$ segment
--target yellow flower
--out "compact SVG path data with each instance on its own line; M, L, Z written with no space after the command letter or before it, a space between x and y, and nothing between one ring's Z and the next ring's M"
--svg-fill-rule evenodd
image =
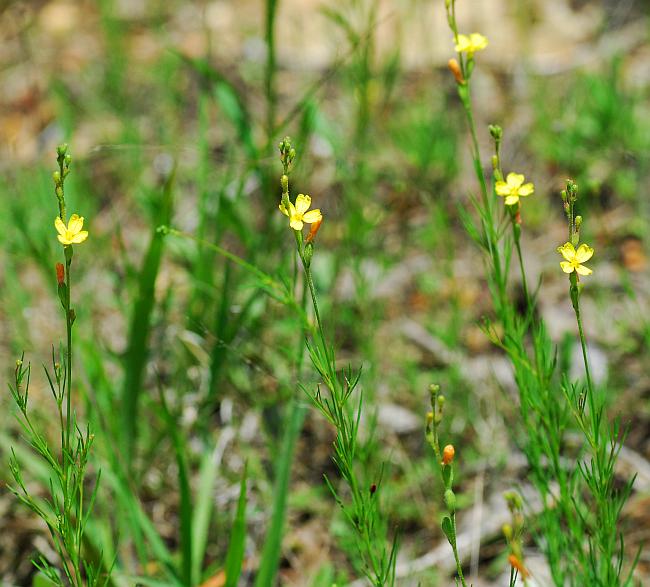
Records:
M518 203L520 197L528 196L534 193L534 183L523 183L525 178L523 174L509 173L505 181L497 181L495 187L496 193L500 196L505 196L505 205L513 205Z
M473 33L469 35L460 34L457 39L457 43L455 47L456 52L466 52L470 58L473 56L474 52L482 50L486 48L488 44L488 41L486 37L478 33Z
M290 221L290 227L297 231L303 230L303 223L313 224L322 220L322 215L320 209L308 210L311 204L311 197L308 195L299 194L296 199L295 205L289 201L289 209L286 208L283 203L280 203L279 208L282 213L289 217Z
M576 251L575 247L569 242L567 242L556 250L567 260L560 263L562 270L566 273L570 273L574 271L581 275L590 275L593 270L581 264L590 259L594 253L594 249L585 244L581 244Z
M73 214L70 218L67 228L66 226L59 216L56 217L54 223L56 229L59 234L57 236L58 240L64 245L79 244L83 242L87 239L88 235L87 231L82 230L83 226L84 218L77 215L78 214Z

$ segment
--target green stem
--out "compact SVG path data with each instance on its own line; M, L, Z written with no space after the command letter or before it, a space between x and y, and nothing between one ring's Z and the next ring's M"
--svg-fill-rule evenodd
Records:
M483 199L486 210L492 211L492 206L488 195L487 184L483 173L480 156L480 149L478 141L475 122L471 102L469 82L467 84L459 88L459 94L465 110L471 137L472 141L473 160L476 174L480 184Z
M459 557L457 548L456 539L454 539L454 543L452 545L452 549L454 556L456 564L457 569L457 573L463 587L467 587L467 585L463 574L462 567ZM456 524L455 513L452 513L450 516L454 533L456 536Z
M310 267L306 264L303 258L303 265L305 270L305 274L311 297L315 315L317 321L317 325L324 351L329 359L329 352L324 333L324 330L319 310L315 288L312 277L312 273Z
M65 443L63 449L63 464L64 476L67 486L68 476L68 456L70 452L71 416L71 389L72 367L72 339L71 302L71 281L70 277L71 259L66 254L66 294L65 298L66 330L67 339L66 368L66 382L64 388L66 395L66 416Z
M532 311L532 305L527 284L526 273L525 274L523 259L520 242L520 229L514 225L516 221L513 219L513 232L515 236L515 245L517 252L522 282L522 287L523 289L527 307L529 311Z
M586 339L584 332L579 303L579 293L577 290L577 278L573 276L576 274L572 272L571 277L572 300L578 328L585 371L589 396L589 402L592 419L596 417L595 408L594 388L590 370L587 352ZM594 430L595 434L598 435L598 430ZM597 445L597 438L594 439ZM574 286L574 280L576 283Z
M275 128L275 116L276 102L275 85L276 57L275 34L275 22L278 0L266 0L266 10L265 33L267 45L267 56L265 76L265 88L267 103L267 137L268 143L270 146L272 142L272 138Z

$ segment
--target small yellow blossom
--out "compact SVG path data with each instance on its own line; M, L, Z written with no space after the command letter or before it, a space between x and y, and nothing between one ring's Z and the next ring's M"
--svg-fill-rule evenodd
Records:
M518 203L520 197L528 196L534 193L534 183L523 183L525 178L523 174L509 173L505 181L497 181L495 187L496 193L500 196L505 197L505 205L513 205Z
M70 217L67 228L66 226L59 216L56 217L54 223L56 229L59 234L57 236L58 240L64 245L80 244L86 240L89 232L82 230L83 226L84 218L77 215L78 214L74 214Z
M581 264L590 259L594 253L594 249L586 244L582 244L578 247L577 251L570 242L567 242L556 250L567 260L560 263L562 270L566 273L570 273L574 271L581 275L591 275L593 270Z
M466 52L470 58L473 56L474 52L482 50L486 48L488 44L488 41L486 37L478 33L473 33L469 35L460 34L457 38L457 43L454 50L459 53Z
M308 195L299 194L296 199L295 205L289 201L289 209L286 208L283 203L280 203L279 208L282 213L289 217L290 221L290 227L297 231L303 230L303 223L311 224L322 221L322 215L320 209L309 210L311 203L311 197Z

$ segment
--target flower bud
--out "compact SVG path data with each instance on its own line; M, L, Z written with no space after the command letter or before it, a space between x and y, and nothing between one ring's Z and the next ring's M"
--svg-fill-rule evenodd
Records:
M281 177L281 185L283 193L286 193L288 190L289 179L287 175L283 174Z
M495 141L499 141L502 139L503 133L502 127L498 125L489 125L488 129L489 129L490 134Z
M59 171L54 171L52 175L52 178L56 186L57 185L59 184L61 180L61 176Z
M577 231L579 231L583 220L582 218L583 217L579 215L575 217L575 227Z
M311 243L314 239L315 238L320 227L322 223L322 216L321 219L311 224L310 231L306 238L306 243Z
M455 450L453 446L453 445L450 444L445 446L443 450L443 454L442 463L445 465L449 465L453 460L455 454Z
M463 76L462 71L458 62L455 58L451 58L448 62L448 67L454 76L455 79L458 84L464 84L464 80Z
M513 530L511 525L506 523L502 527L502 532L507 541L511 541L513 534Z
M444 494L444 498L445 504L450 513L454 513L456 509L456 498L455 494L452 489L447 489Z
M508 560L511 566L518 571L522 578L526 578L531 575L528 570L524 566L520 559L514 554L510 554L508 557Z
M310 267L314 249L313 242L307 242L304 249L303 258L305 266L308 268Z
M61 263L56 263L55 270L56 268L56 273L57 281L58 285L63 285L65 278L65 269L63 264Z

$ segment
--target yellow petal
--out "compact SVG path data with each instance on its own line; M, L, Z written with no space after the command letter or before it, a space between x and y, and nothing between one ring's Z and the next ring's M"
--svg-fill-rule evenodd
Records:
M68 225L68 231L75 234L82 230L84 219L76 214L72 214L69 220Z
M469 48L470 42L469 37L463 34L459 34L457 38L457 43L455 46L455 52L461 52L465 51Z
M569 273L573 272L574 268L572 264L568 262L565 261L560 263L562 269L565 273Z
M505 205L512 205L516 204L519 200L519 196L517 195L508 195L505 200Z
M296 217L290 220L290 227L295 230L298 231L302 230L303 226L303 222Z
M470 41L473 46L475 50L481 50L487 47L488 41L486 37L478 33L474 33L470 35Z
M583 265L578 265L576 268L576 272L581 275L585 275L584 276L592 274L593 272L591 269Z
M296 199L295 206L296 211L299 215L303 215L309 208L311 204L311 199L309 195L299 194Z
M498 195L502 196L506 196L510 194L511 190L509 186L503 181L497 181L495 185L495 190Z
M70 240L68 239L66 235L57 235L58 240L64 245L67 245L71 244Z
M304 214L302 219L306 223L311 224L318 221L322 219L322 215L320 209L315 209L309 211Z
M526 183L520 187L518 191L520 197L521 196L526 196L530 195L534 193L534 184L532 183Z
M60 235L65 235L65 234L67 230L65 225L59 216L56 216L54 223L55 227L57 231Z
M585 244L581 244L578 248L576 252L576 260L580 263L586 262L588 260L592 257L594 253L594 249Z
M79 244L83 242L87 239L88 235L88 231L80 231L71 238L71 243L75 244Z
M569 241L557 249L560 254L568 261L571 261L575 259L575 250L573 245Z
M289 216L289 213L283 203L281 202L279 205L279 209L284 215Z
M524 175L510 172L507 177L507 184L512 188L517 188L523 184L525 178Z

